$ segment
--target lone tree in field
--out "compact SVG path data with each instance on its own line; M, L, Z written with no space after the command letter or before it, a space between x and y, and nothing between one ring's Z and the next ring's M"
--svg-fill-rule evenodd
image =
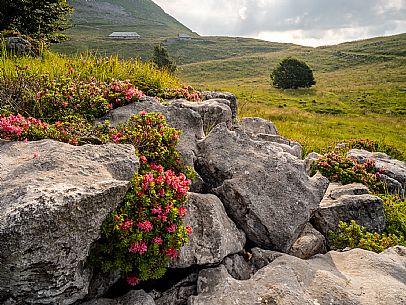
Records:
M271 74L271 79L274 87L278 88L287 89L296 89L300 87L310 87L316 83L312 71L306 63L297 59L288 57L282 60L274 69Z
M171 60L170 60L168 52L164 47L160 45L156 45L154 48L153 57L152 59L158 68L165 69L166 69L171 73L175 72L176 68L176 64Z
M68 27L68 18L71 13L73 13L73 8L68 4L66 0L1 0L0 7L0 31L7 30L12 30L20 32L22 34L30 36L34 38L45 39L53 41L58 40L65 36L57 34Z

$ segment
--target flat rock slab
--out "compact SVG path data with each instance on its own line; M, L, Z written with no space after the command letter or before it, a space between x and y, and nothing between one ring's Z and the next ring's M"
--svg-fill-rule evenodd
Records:
M406 247L396 247L379 254L363 250L356 249L346 252L330 252L325 255L318 255L308 260L304 260L288 255L282 255L265 267L257 272L251 279L243 281L236 280L229 275L224 266L213 269L207 269L200 272L197 286L198 295L189 297L188 305L205 305L209 304L226 305L262 305L266 304L281 305L332 305L395 305L406 304Z
M0 249L0 300L8 297L31 304L71 304L85 296L89 282L89 274L83 267L91 245L100 236L100 227L107 214L117 207L129 188L129 180L138 169L139 163L132 146L111 144L98 146L86 145L78 147L50 140L44 140L36 142L0 142Z
M215 195L207 194L203 194L189 193L189 202L188 213L183 223L192 227L193 232L189 237L189 242L180 250L178 258L171 266L175 268L185 268L194 265L216 264L222 261L224 257L242 251L245 244L245 237L244 233L239 231L235 225L227 215L222 203Z
M196 168L205 181L213 187L212 192L220 198L224 205L228 214L239 228L243 229L250 241L263 248L287 252L302 231L312 215L318 208L328 183L327 179L318 174L311 178L305 174L304 162L295 157L269 142L252 140L246 133L237 131L229 131L224 123L214 128L210 134L198 144L199 156Z

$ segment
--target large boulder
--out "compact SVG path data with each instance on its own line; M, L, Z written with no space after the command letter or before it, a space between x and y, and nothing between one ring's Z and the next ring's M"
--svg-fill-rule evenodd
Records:
M317 255L308 260L304 260L288 255L283 255L277 258L267 266L258 271L251 279L243 281L236 280L229 275L224 266L203 270L199 274L197 289L198 295L189 297L188 305L205 305L209 304L226 305L260 305L264 304L283 305L312 305L317 304L324 305L335 304L358 305L394 305L406 303L406 247L396 247L379 254L359 249L343 252L330 252L325 255Z
M232 112L232 117L234 121L237 119L238 113L238 107L237 100L235 95L229 92L224 92L208 91L204 91L203 93L202 91L203 99L204 100L216 100L219 102L224 103L224 99L225 100L229 101L229 106Z
M116 126L120 123L126 122L132 114L138 115L140 111L153 112L159 112L164 115L169 126L183 131L177 148L182 157L182 159L188 166L193 166L195 159L196 149L196 141L204 137L203 122L201 116L196 112L190 109L186 108L177 107L173 105L165 106L153 98L149 97L143 97L139 102L133 103L122 107L116 108L100 119L95 123L103 123L106 119L110 121L111 126Z
M381 233L384 229L386 220L384 212L384 206L381 198L369 194L367 187L361 184L355 184L343 185L335 183L331 183L323 199L320 204L320 208L313 217L312 222L316 229L321 232L324 236L328 236L328 231L337 231L338 227L340 221L347 222L354 220L360 225L366 228L368 231Z
M15 36L17 37L8 37L4 39L5 46L8 51L13 53L14 54L20 55L27 54L34 55L32 44L27 40L21 37Z
M363 163L369 160L375 160L375 166L380 169L383 174L397 181L402 187L401 193L404 193L406 186L406 163L392 158L386 154L381 152L370 152L365 150L357 149L351 149L346 156L357 160L358 162Z
M193 232L189 237L189 242L180 250L178 258L171 266L175 268L185 268L194 265L198 265L215 264L220 262L227 256L241 251L245 244L245 234L239 231L233 222L229 219L221 202L216 196L209 194L203 194L189 193L189 201L188 212L184 221L185 225L192 226Z
M287 252L298 237L313 214L318 208L328 183L327 179L318 174L311 178L304 173L304 162L282 150L271 142L253 140L244 132L228 130L224 123L214 128L210 134L198 144L199 148L199 156L196 169L224 204L228 214L239 227L243 229L250 241L263 248Z
M0 249L0 301L9 298L31 304L71 304L86 295L91 274L83 267L92 244L99 238L101 225L108 213L115 209L122 200L129 187L129 180L139 165L132 146L111 144L99 146L87 145L78 147L50 140L44 140L36 142L0 142Z
M226 123L227 127L231 129L233 122L232 118L232 114L229 104L219 102L219 100L210 100L199 102L193 102L182 99L172 101L172 105L176 107L183 108L187 108L195 111L201 115L203 122L203 126L205 134L207 134L217 125L222 122ZM229 100L223 100L228 101Z

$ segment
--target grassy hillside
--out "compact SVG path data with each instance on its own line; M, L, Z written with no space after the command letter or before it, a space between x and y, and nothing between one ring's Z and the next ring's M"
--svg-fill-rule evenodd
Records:
M65 53L75 53L87 50L93 50L103 55L118 54L122 57L138 57L147 58L152 49L153 45L162 41L167 38L176 37L178 33L184 33L195 36L197 35L166 13L156 4L150 0L71 0L67 1L76 9L72 18L73 27L66 32L71 39L59 45L52 46L54 50ZM137 40L113 40L107 37L114 31L132 32L136 32L142 37Z
M211 38L205 41L197 41L187 42L188 46L181 49L173 45L169 46L171 53L185 64L181 65L178 74L182 80L202 89L231 91L238 96L242 116L260 116L274 121L283 135L300 141L305 144L307 150L318 150L322 147L344 139L357 138L370 138L397 147L406 156L406 60L403 46L406 45L406 34L377 38L325 47L313 48L282 44L275 44L248 39L222 38ZM277 90L270 85L269 75L275 65L285 56L294 56L307 62L314 70L317 84L310 89L288 90ZM205 54L211 54L213 59L209 60ZM207 48L200 52L202 43ZM190 50L188 56L184 55L185 50ZM270 48L264 50L261 46Z

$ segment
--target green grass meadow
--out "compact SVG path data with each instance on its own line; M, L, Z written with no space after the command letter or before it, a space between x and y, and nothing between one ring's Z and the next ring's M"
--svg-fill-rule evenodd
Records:
M406 58L401 46L406 39L406 34L391 37L320 48L312 48L291 46L270 52L261 52L213 60L204 60L181 65L178 74L181 80L203 90L229 91L237 95L239 104L240 116L256 116L271 120L276 124L281 135L297 140L304 145L305 153L312 151L320 151L324 147L333 145L343 140L358 138L366 138L398 148L406 159ZM274 67L283 57L292 56L306 61L313 70L317 84L310 89L282 90L272 88L269 75Z

